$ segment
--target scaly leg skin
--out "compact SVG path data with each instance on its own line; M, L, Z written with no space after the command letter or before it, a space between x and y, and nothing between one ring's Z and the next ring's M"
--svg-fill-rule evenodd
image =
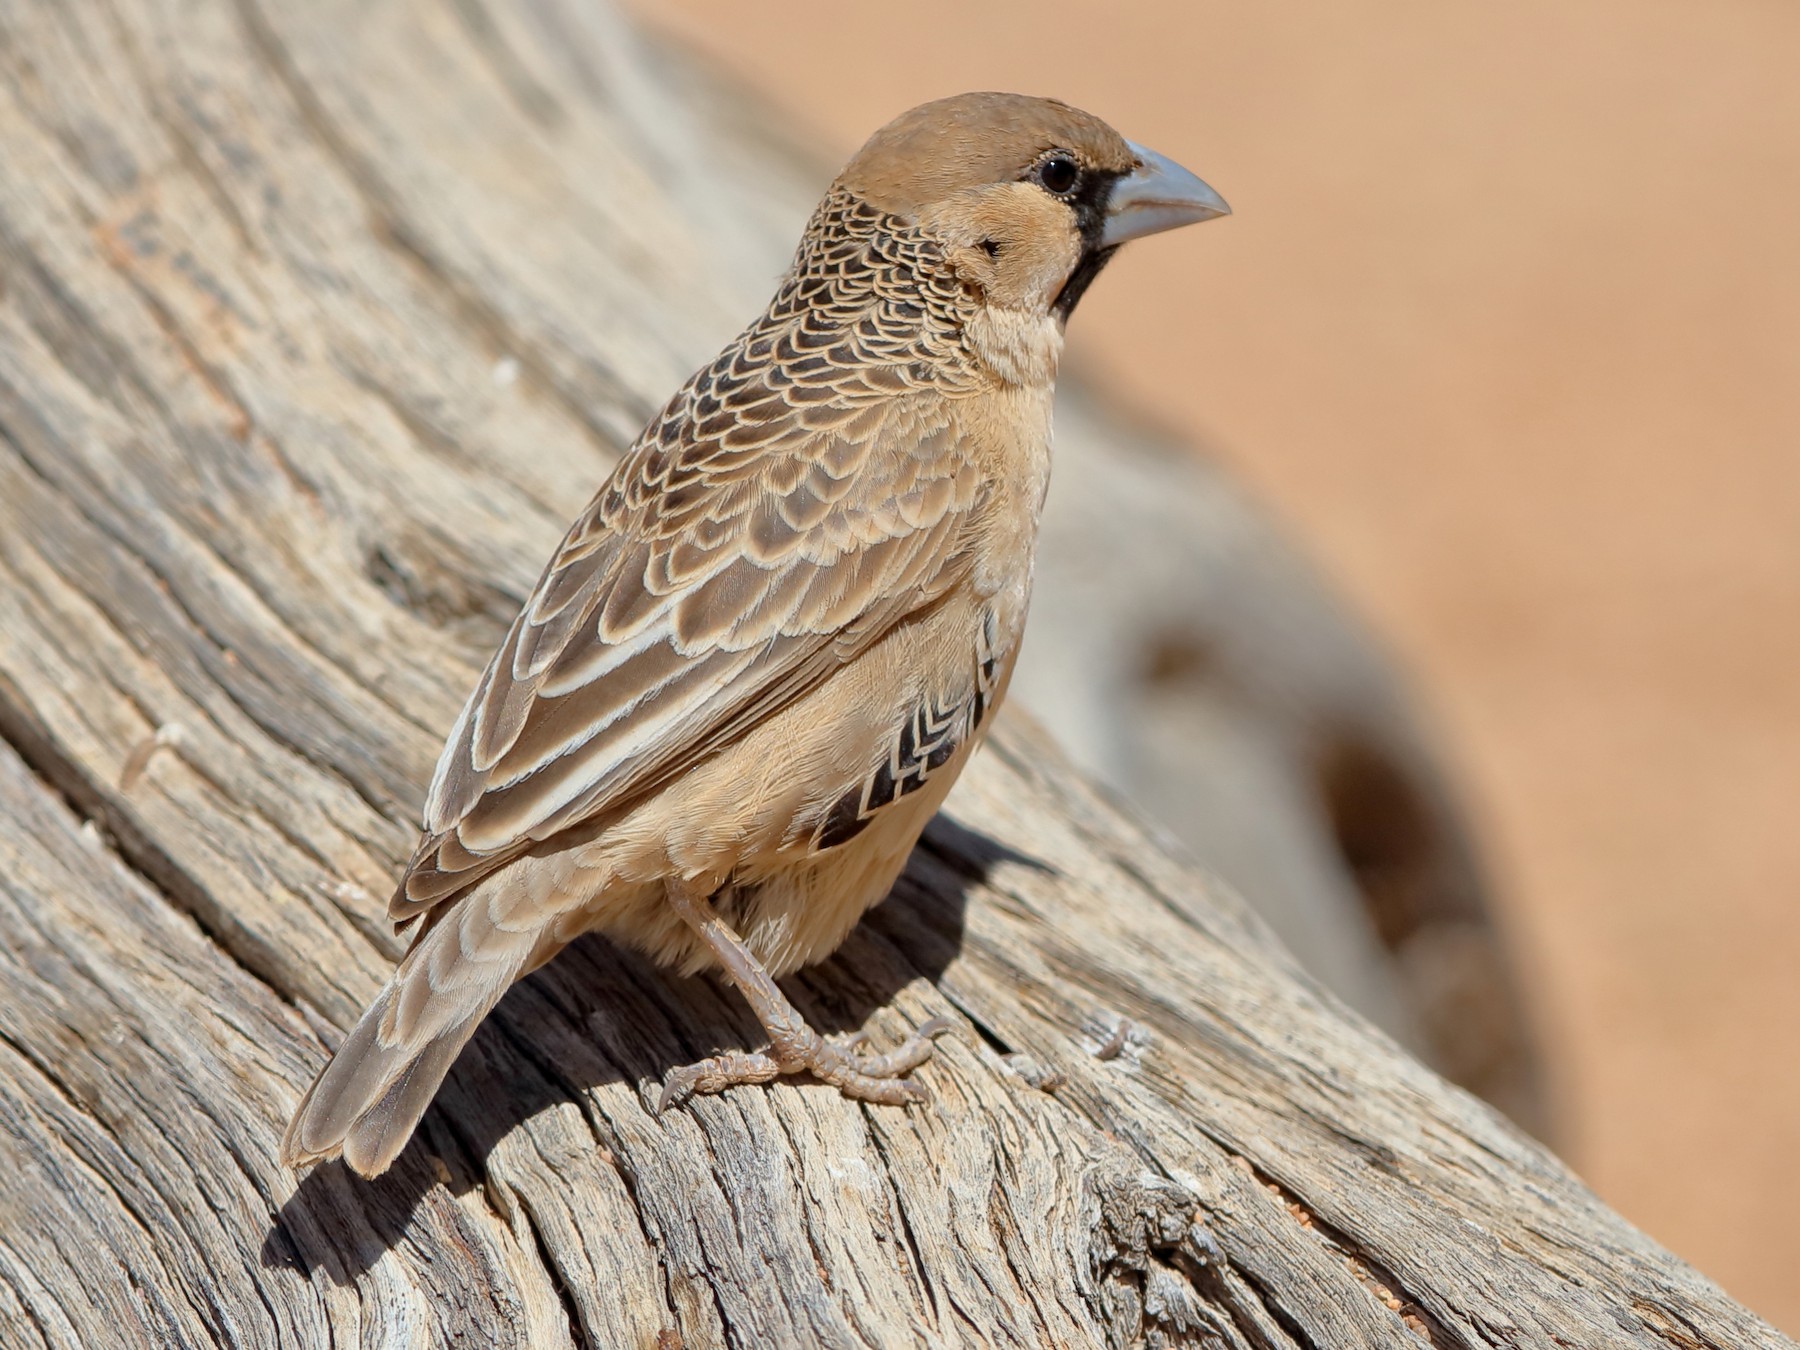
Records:
M927 1021L897 1049L884 1055L859 1055L853 1049L863 1038L860 1033L840 1045L826 1040L810 1027L734 931L720 918L704 895L672 882L666 892L677 912L713 949L727 978L741 992L771 1037L766 1051L726 1053L675 1070L667 1080L658 1103L658 1113L697 1094L717 1093L739 1084L766 1083L784 1075L808 1072L852 1098L896 1106L923 1100L927 1093L903 1077L931 1057L934 1037L950 1029L949 1020L937 1016Z

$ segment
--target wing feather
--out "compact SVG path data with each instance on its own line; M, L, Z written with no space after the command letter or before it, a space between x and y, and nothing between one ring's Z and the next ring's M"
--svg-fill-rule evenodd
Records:
M467 703L442 754L425 804L425 836L389 909L396 920L412 920L535 844L573 825L613 818L823 680L895 624L933 603L965 574L985 489L957 434L957 400L976 386L958 347L963 293L919 235L894 233L884 218L852 198L829 197L819 210L836 218L813 232L770 311L671 400L567 534Z
M869 641L942 595L968 568L967 545L982 496L980 478L958 444L950 401L921 390L839 418L835 429L795 435L786 423L766 423L763 454L751 457L729 444L738 424L680 446L679 466L655 427L573 527L479 683L441 759L427 802L425 838L389 910L396 920L415 918L529 847L575 824L615 815L818 683ZM659 494L658 478L680 485Z

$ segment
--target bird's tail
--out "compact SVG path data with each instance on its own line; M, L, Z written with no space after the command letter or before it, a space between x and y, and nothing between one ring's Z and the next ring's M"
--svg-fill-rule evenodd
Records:
M500 928L491 922L480 890L460 901L417 940L388 983L320 1073L295 1112L281 1143L282 1163L294 1167L341 1153L349 1167L369 1178L385 1172L404 1147L462 1047L515 979L549 955L538 951L540 931Z

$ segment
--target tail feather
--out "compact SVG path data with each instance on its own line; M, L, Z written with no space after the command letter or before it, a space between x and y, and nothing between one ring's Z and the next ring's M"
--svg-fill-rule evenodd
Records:
M403 1149L463 1046L508 988L534 961L537 933L500 930L485 921L485 907L473 895L421 937L314 1082L294 1114L281 1143L282 1163L294 1167L341 1153L349 1167L369 1178L385 1172Z

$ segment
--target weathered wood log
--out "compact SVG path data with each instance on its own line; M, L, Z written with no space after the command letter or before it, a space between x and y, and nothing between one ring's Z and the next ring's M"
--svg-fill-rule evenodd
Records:
M474 1041L396 1172L370 1185L331 1165L296 1179L274 1159L283 1122L327 1048L373 992L397 949L379 916L444 727L559 531L661 395L759 302L718 261L761 206L717 165L754 146L755 124L679 101L706 97L594 4L560 1L277 5L264 0L18 0L0 13L0 1298L0 1343L57 1346L225 1344L1403 1346L1735 1346L1791 1344L1601 1206L1553 1157L1322 994L1240 904L1178 863L1014 716L978 761L896 891L830 963L791 982L815 1022L888 1038L938 1012L960 1025L923 1075L929 1106L871 1110L807 1085L735 1092L659 1118L650 1109L668 1066L754 1036L748 1013L705 981L674 981L599 941L585 942L511 994Z

